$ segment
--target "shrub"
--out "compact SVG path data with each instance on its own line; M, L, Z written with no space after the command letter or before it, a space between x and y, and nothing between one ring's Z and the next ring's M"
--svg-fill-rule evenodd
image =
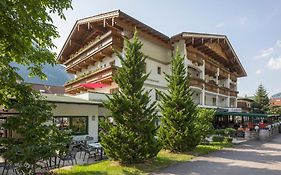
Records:
M217 129L213 132L217 135L224 135L225 134L225 130L223 129Z
M223 140L228 143L232 143L233 139L234 138L229 137L227 137Z
M224 134L229 137L231 137L235 134L236 130L232 128L228 128L224 129Z
M223 142L224 141L224 137L222 136L213 136L212 139L213 142Z

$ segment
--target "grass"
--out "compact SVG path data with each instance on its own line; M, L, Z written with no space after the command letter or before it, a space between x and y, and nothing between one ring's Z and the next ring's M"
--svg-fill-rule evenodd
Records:
M155 159L141 164L136 164L128 166L120 166L117 162L106 160L94 164L86 165L79 165L71 167L68 169L62 168L54 172L60 175L144 175L150 173L148 172L156 171L162 168L176 164L182 162L188 161L192 159L197 156L207 154L212 152L217 151L225 147L229 147L232 145L228 143L214 143L207 145L198 145L192 152L184 153L172 153L168 151L162 150L160 151Z

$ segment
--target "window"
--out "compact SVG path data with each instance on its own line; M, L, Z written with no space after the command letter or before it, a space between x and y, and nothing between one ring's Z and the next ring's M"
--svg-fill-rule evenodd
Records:
M213 107L214 106L216 106L216 98L212 98Z
M145 62L144 67L144 72L146 75L147 71L147 64Z
M64 130L71 130L73 135L83 135L88 134L88 117L86 116L72 116L70 117L66 116L63 116L59 117L54 117L54 123L59 129Z
M157 71L160 76L161 74L161 67L158 66Z
M162 100L161 99L161 97L158 91L155 90L155 97L156 101Z
M112 61L108 64L110 64L110 66L115 66L115 61L116 60Z

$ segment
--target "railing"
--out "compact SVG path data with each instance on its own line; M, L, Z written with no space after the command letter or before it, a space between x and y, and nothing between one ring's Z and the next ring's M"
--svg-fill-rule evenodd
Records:
M202 56L199 54L192 51L187 50L187 58L193 62L191 63L196 63L199 65L197 66L202 66L203 64Z
M113 48L120 50L123 48L123 38L121 34L117 32L113 31L109 31L109 32L102 36L98 39L91 42L86 46L81 49L67 61L64 63L66 66L66 70L69 72L74 72L77 70L81 69L81 67L85 67L85 68L89 65L95 62L95 61L113 53Z
M109 66L104 68L97 69L93 71L89 71L89 72L75 79L70 81L65 84L65 91L68 93L72 91L72 90L76 90L78 91L84 88L79 85L83 83L96 82L101 82L105 80L113 81L111 79L116 69L116 67L112 65Z
M237 97L238 91L236 91L230 90L230 96Z
M225 87L219 87L219 94L225 95L228 96L229 94L229 89Z
M213 76L214 75L217 73L217 66L212 63L211 62L206 60L205 63L205 72L208 74Z
M227 79L228 77L228 71L224 69L220 68L219 73L219 79Z
M218 86L216 84L210 83L205 83L205 90L216 93L218 92L217 89L218 91Z
M230 74L230 79L235 82L237 81L237 76L234 74Z
M203 79L198 78L194 77L189 77L189 79L190 83L189 81L190 86L192 86L197 87L202 89L203 87L204 82Z

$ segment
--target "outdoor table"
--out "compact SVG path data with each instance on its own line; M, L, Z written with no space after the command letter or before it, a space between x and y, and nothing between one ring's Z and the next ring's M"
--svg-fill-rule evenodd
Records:
M77 144L83 142L81 143L86 143L88 140L89 139L78 137L77 138L73 138L73 141L77 143Z
M88 145L94 148L100 152L100 159L104 158L103 157L103 149L101 144L99 143L88 143Z

